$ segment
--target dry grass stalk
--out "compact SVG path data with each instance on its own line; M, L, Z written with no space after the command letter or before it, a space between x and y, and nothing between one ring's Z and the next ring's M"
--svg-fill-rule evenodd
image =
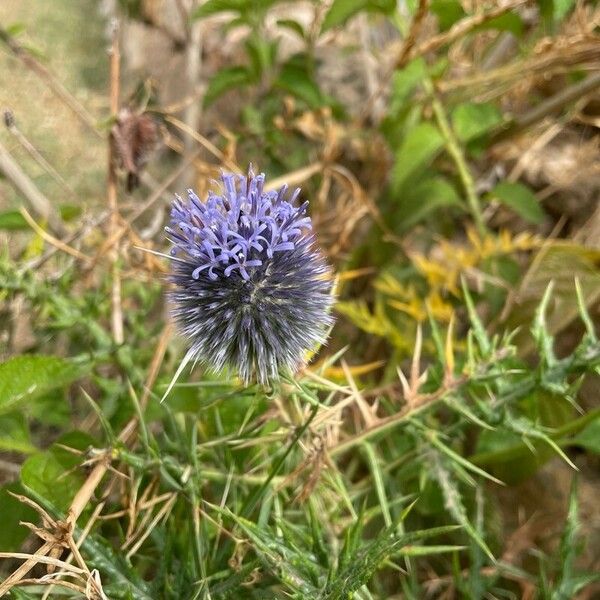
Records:
M33 218L24 207L20 207L20 212L25 220L35 232L38 235L47 242L59 250L74 257L76 259L88 262L92 260L91 258L57 238L53 236L41 227Z
M112 285L111 302L112 306L111 319L112 331L114 340L117 345L123 344L124 338L123 319L121 297L121 281L120 268L118 264L118 247L113 247L110 257L112 265L111 271L112 279ZM115 19L112 23L112 40L110 54L110 110L112 118L116 120L119 110L120 76L119 22ZM115 146L109 138L108 149L108 169L107 192L107 202L111 215L109 226L109 238L117 230L119 223L119 214L117 194L117 159L115 155Z
M59 235L65 233L65 227L60 216L55 207L21 168L6 147L0 143L0 170L17 191L23 196L31 208L46 221L52 230Z

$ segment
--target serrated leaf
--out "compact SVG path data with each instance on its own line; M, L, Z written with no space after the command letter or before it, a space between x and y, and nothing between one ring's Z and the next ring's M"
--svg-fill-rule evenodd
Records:
M593 581L598 581L600 577L599 573L577 573L575 562L581 551L580 536L581 524L579 516L578 497L577 493L578 485L577 478L573 478L566 521L559 549L559 571L556 583L552 592L551 600L570 600L576 597L578 592Z
M392 189L397 193L408 180L416 176L429 164L444 145L443 137L437 128L430 123L424 122L411 129L402 142L395 156L391 177Z
M213 103L219 96L232 89L248 85L254 82L254 77L247 67L241 66L234 66L219 70L211 80L206 91L203 102L205 107Z
M577 467L554 440L539 427L538 427L528 419L522 416L517 417L513 416L506 419L504 425L511 431L520 435L543 441L570 466L577 471Z
M424 539L456 531L456 526L439 527L400 535L396 535L395 526L382 531L380 535L375 540L364 547L355 554L349 564L329 583L322 596L323 600L340 600L350 598L352 594L368 582L383 561L392 556L401 552L402 548Z
M463 527L467 533L479 547L486 554L490 560L495 561L493 554L477 530L472 524L468 517L467 511L463 503L462 496L460 491L454 479L446 468L442 464L439 459L434 462L433 474L441 489L444 499L446 508L457 522Z
M104 589L110 599L134 600L154 600L157 596L152 591L150 583L143 580L139 572L128 563L123 554L114 550L101 536L96 534L85 537L81 548L86 554L86 559L89 565L99 570L102 574L104 585Z
M253 522L238 515L227 509L221 509L215 506L214 509L232 519L248 537L258 554L278 575L286 583L308 597L315 597L317 591L312 582L318 578L323 572L310 553L296 546L290 539L275 535L268 527L262 527Z
M442 443L437 434L432 432L428 436L429 441L452 461L461 466L465 469L491 481L500 485L505 485L502 481L473 464L446 445Z
M524 219L533 223L538 224L544 220L545 214L535 196L528 187L519 183L501 182L489 193L498 199L504 204L515 211Z
M85 372L85 368L71 361L57 357L38 355L24 355L12 358L0 365L0 415L9 412L41 395L53 390L64 387L79 378Z

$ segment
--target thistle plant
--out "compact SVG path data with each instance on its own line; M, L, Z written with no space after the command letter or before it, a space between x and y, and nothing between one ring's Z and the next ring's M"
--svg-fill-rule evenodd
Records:
M308 202L294 206L301 189L297 189L288 197L286 184L277 191L264 191L265 174L254 175L250 168L247 176L223 173L221 193L209 192L205 203L190 189L187 200L177 197L173 204L170 227L165 228L173 245L171 256L173 262L171 280L177 288L171 295L174 317L190 346L180 369L191 360L202 362L217 372L228 366L234 368L246 384L255 378L263 384L278 377L280 371L293 372L305 364L308 352L324 342L333 321L330 312L333 298L331 269L318 249L307 212Z

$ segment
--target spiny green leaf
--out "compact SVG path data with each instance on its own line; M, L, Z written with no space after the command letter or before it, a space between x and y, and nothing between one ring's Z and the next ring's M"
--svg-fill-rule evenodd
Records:
M596 342L597 338L594 324L588 311L585 298L582 289L580 280L577 276L575 279L575 285L578 305L580 316L585 326L587 335L592 342Z
M312 582L320 576L324 574L324 570L317 563L314 556L304 548L300 548L293 544L290 539L278 536L268 527L260 526L234 513L228 509L212 506L213 509L234 521L248 537L260 557L276 572L278 576L290 586L304 594L315 595L317 590Z
M434 460L434 467L432 472L440 487L445 501L445 506L450 513L459 524L464 527L466 532L483 551L493 563L495 559L491 551L469 519L463 502L461 493L452 476L439 459Z
M508 416L504 424L506 428L515 433L543 441L549 446L570 466L575 470L578 471L577 467L554 440L539 427L536 427L533 423L523 416Z
M328 585L322 596L322 600L345 600L369 581L373 574L386 559L401 552L404 547L427 538L442 535L456 531L457 526L450 526L438 527L425 530L398 535L395 534L395 526L381 532L375 540L357 552L350 562Z
M382 513L386 527L391 527L392 521L389 505L386 494L383 474L382 474L378 459L372 445L368 442L364 442L362 446L366 454L369 467L371 471Z
M581 550L581 544L579 538L580 527L577 490L579 481L574 476L571 488L567 517L559 549L559 570L558 580L551 595L551 600L569 600L577 596L578 591L587 585L600 579L600 574L596 573L585 574L576 572L575 561Z
M461 282L463 294L469 317L469 320L473 329L473 331L481 352L485 358L489 355L491 348L489 337L477 312L472 298L469 291L465 280L461 277Z
M547 310L554 286L554 282L552 280L547 286L543 297L535 313L534 321L532 327L532 333L535 340L542 359L549 365L555 364L556 362L553 346L554 341L548 330L546 319Z
M427 432L427 438L431 443L434 446L450 459L463 467L467 470L500 485L504 485L504 483L470 462L466 459L443 443L435 432Z

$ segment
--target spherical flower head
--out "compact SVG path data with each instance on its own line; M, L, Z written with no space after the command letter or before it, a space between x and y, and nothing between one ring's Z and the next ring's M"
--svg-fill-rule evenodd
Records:
M287 185L276 191L264 191L264 174L255 176L250 169L248 176L226 173L222 175L221 193L210 192L204 203L189 189L187 201L177 197L172 206L170 227L165 228L173 246L170 254L173 259L171 280L176 288L171 297L174 318L190 343L187 360L200 361L218 372L227 366L234 367L246 384L255 379L262 383L278 378L280 372L294 372L304 365L308 353L324 341L333 321L330 311L333 302L331 269L315 245L310 218L306 215L308 202L295 206L300 189L287 198Z

